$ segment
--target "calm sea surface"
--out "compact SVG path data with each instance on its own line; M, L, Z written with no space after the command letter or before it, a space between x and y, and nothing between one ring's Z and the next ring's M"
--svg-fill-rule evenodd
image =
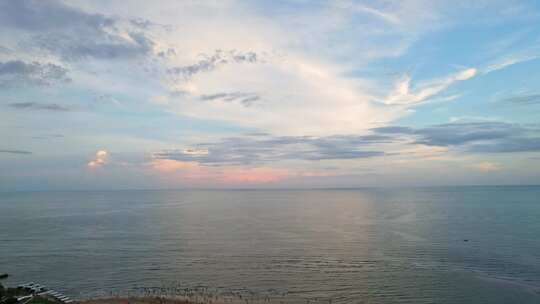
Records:
M159 191L66 192L0 193L0 271L12 274L7 284L31 281L39 282L76 298L157 286L198 286L266 294L287 302L366 303L540 303L540 187L457 187L445 188L335 190Z

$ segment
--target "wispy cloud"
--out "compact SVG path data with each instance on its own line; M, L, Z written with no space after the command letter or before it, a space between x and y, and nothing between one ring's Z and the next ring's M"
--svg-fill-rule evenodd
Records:
M24 29L30 31L43 31L63 29L69 26L87 27L98 28L108 25L112 25L114 21L111 19L99 14L88 14L81 10L65 4L60 1L48 0L35 2L30 0L23 0L19 1L3 1L1 5L0 15L0 19L3 26L10 28Z
M535 54L529 52L521 53L514 54L506 56L491 63L483 70L483 74L486 74L501 70L513 65L525 62L536 59L540 57L540 50L537 50Z
M500 99L500 102L508 104L517 105L533 105L540 104L540 94L536 93L532 93L526 94L528 93L524 94L521 94L510 96Z
M26 62L19 60L11 60L9 61L0 62L0 88L7 88L27 86L45 86L50 85L56 82L66 82L71 80L67 76L68 69L52 63Z
M314 164L330 160L332 164L369 159L376 163L382 156L400 164L422 161L466 161L458 158L455 153L463 155L470 154L530 152L540 152L540 128L536 126L527 126L502 122L482 121L480 122L457 122L416 128L397 126L391 126L375 128L365 135L340 135L319 137L303 136L274 136L266 134L257 134L226 138L220 141L196 144L191 148L161 150L153 153L153 159L175 161L170 163L180 165L196 163L197 171L207 167L231 167L246 166L251 167L266 166L270 164L297 161ZM466 166L484 172L491 172L501 169L498 164L484 162Z
M41 134L43 135L32 136L33 139L47 139L45 140L56 139L62 138L66 137L62 134Z
M201 100L205 101L218 100L226 102L238 102L245 106L249 107L261 99L259 95L255 93L243 92L232 92L228 93L219 93L207 95L200 95Z
M65 106L54 103L49 103L27 102L21 102L19 103L12 103L8 104L9 107L18 109L33 110L42 110L53 111L66 112L71 110L70 108Z
M110 94L100 94L102 95L95 96L92 101L90 105L91 108L98 108L102 107L106 108L115 107L120 107L122 106L122 102L112 95Z
M168 159L182 161L196 161L201 164L211 166L220 165L241 165L266 164L276 161L298 160L317 161L315 160L363 159L372 157L383 156L384 152L369 147L379 144L393 143L393 138L382 135L309 137L300 137L284 136L278 137L266 135L260 136L251 136L228 138L218 142L210 143L201 143L192 149L165 150L153 153L155 159ZM189 151L204 151L204 153L193 153Z
M152 94L153 106L161 106L179 115L224 122L277 134L319 136L362 132L376 124L384 124L408 114L408 108L434 97L454 83L474 76L476 70L468 69L445 77L414 83L409 79L402 81L393 92L379 94L381 87L386 87L386 80L367 81L349 75L354 66L340 61L339 48L331 47L330 57L320 56L321 47L327 47L329 35L334 34L341 39L340 31L361 28L359 42L346 52L364 63L372 59L375 52L377 58L393 57L407 49L400 45L414 41L422 30L420 25L442 17L431 12L441 8L417 4L388 5L384 3L363 4L345 1L313 6L307 13L295 12L295 22L289 18L277 19L252 15L253 11L227 3L217 5L223 12L211 25L203 21L215 14L216 4L203 3L196 5L183 3L163 5L176 13L174 18L156 12L151 4L135 4L132 10L140 16L122 16L97 5L88 4L80 8L65 2L45 1L33 6L30 0L5 4L3 25L10 29L27 33L21 37L19 45L29 44L41 56L53 56L70 66L87 69L79 79L102 82L98 85L125 88L122 93L136 90L145 96ZM313 20L312 13L335 16L336 23ZM114 66L103 66L99 63L85 64L87 59L110 59ZM126 84L127 79L136 78L141 73L150 73L143 81ZM294 25L304 23L314 30L308 35L302 34L303 30ZM304 113L293 118L282 119L302 108ZM350 46L350 38L344 38L345 45ZM118 4L109 4L109 8L119 8ZM239 14L239 18L230 18L229 14ZM172 97L168 92L183 92ZM163 86L167 92L158 92ZM155 24L168 24L166 28ZM381 106L377 101L392 107ZM384 51L380 46L384 40ZM160 56L164 52L171 55Z
M32 154L32 152L31 151L21 150L4 150L0 149L0 153L13 154L20 154L25 155Z
M99 41L94 41L91 39L59 33L55 34L45 34L34 39L33 44L37 47L41 48L54 54L59 54L64 60L73 61L87 58L106 59L123 59L146 55L152 52L153 48L153 42L144 33L136 32L129 32L124 35L112 35L103 29L101 33L97 34L92 38Z
M151 53L154 43L141 31L131 31L122 27L115 18L96 13L88 13L78 8L66 4L60 1L38 1L23 0L19 1L3 1L0 7L0 23L4 28L8 28L26 31L30 33L32 38L23 43L38 48L59 56L66 60L77 60L87 58L107 59L131 57Z
M476 153L500 153L523 152L531 152L540 151L540 128L536 126L525 126L518 124L513 124L502 122L458 122L446 124L435 125L418 129L403 127L385 127L372 129L374 132L387 135L392 134L399 136L406 136L411 138L413 144L421 144L430 146L451 147L462 149L464 151Z
M414 88L411 87L411 80L410 76L406 76L396 84L394 90L385 98L383 102L390 105L404 105L411 106L425 101L437 95L446 89L455 82L467 80L475 76L477 72L477 70L473 68L469 68L453 74L441 79L437 79L422 83L418 87Z
M168 69L169 74L180 77L180 79L186 80L199 73L212 71L221 66L233 63L256 63L264 60L261 55L251 51L246 52L242 52L234 50L225 51L221 50L215 50L214 54L209 55L205 54L201 54L202 59L195 63L190 65L175 67Z
M350 1L336 1L336 6L346 10L358 13L365 13L376 17L386 22L393 24L399 24L400 20L398 16L387 11L380 10L378 9Z

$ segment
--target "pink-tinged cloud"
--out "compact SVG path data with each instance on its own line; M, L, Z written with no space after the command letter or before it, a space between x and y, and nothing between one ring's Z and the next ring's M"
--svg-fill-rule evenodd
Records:
M150 162L150 167L152 171L167 175L173 178L188 179L214 179L214 173L206 167L200 165L196 162L190 162L173 160L165 159L157 159Z
M265 167L244 168L232 166L214 167L203 166L197 162L191 162L163 159L156 159L151 162L149 167L151 171L156 172L168 178L182 180L206 180L206 181L232 185L239 184L257 184L277 182L292 176L288 170Z
M105 150L98 150L95 154L94 159L87 163L87 166L90 168L95 168L100 167L104 165L108 162L109 157L109 153Z
M188 162L180 161L165 159L160 159L158 160L154 160L151 164L151 168L157 171L164 172L174 172L180 170L191 170L199 167L197 163L195 162Z
M279 181L287 178L292 175L286 170L282 169L278 169L263 167L257 168L229 168L225 169L222 173L222 181L229 184L247 184L270 183Z
M498 164L489 162L483 162L469 166L473 169L475 169L482 172L492 172L501 170L500 166Z

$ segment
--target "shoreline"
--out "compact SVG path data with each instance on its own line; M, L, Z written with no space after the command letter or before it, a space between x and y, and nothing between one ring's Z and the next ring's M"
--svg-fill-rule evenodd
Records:
M135 297L124 297L94 298L77 301L78 304L260 304L264 303L268 304L277 303L283 304L292 302L283 299L279 300L266 297L254 298L244 297L246 298L237 298L209 295L205 296L195 295L190 297L149 297L145 296L141 297L133 296ZM331 303L331 301L318 301L311 301L311 303Z
M193 300L177 298L153 297L120 297L118 298L98 298L88 299L77 301L80 304L186 304L205 303L207 302L197 300L204 300L202 299L195 299ZM215 301L216 304L221 302Z

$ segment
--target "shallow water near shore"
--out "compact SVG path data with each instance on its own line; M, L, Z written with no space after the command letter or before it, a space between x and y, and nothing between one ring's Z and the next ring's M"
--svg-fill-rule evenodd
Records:
M540 303L540 187L447 187L437 188L331 190L217 190L0 193L0 272L12 273L7 284L35 281L77 298L116 293L148 294L171 293L180 290L200 288L224 295L231 291L288 302L377 303Z

